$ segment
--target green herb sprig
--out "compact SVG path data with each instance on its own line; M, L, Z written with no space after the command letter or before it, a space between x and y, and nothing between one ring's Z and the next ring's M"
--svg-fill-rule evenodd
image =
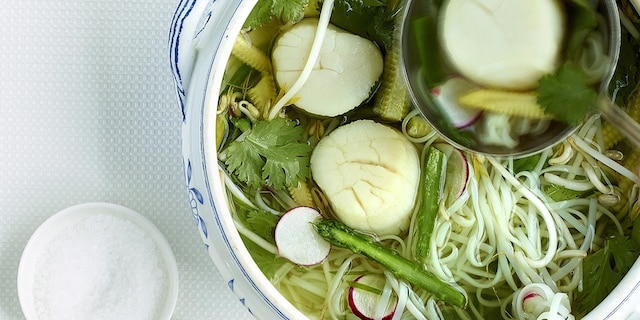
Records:
M571 0L566 2L568 14L571 18L568 22L568 27L567 43L564 54L566 61L555 73L544 76L540 79L537 91L538 96L537 103L544 108L546 113L551 115L557 120L572 125L579 125L587 115L597 111L597 104L598 92L588 83L586 74L582 69L578 68L575 61L579 60L588 35L598 27L597 13L587 0Z
M269 22L274 18L279 19L283 23L301 20L304 15L304 9L309 5L309 0L259 0L256 4L244 24L245 27L254 28L261 26Z
M224 151L226 155L225 163L229 171L236 174L239 180L254 188L258 188L264 185L280 190L288 186L294 185L299 179L304 180L310 176L309 159L312 148L306 141L300 141L303 134L303 128L297 125L294 121L282 118L278 118L271 121L257 121L237 139L231 143Z
M556 119L563 122L574 125L581 123L588 114L597 111L597 107L596 103L598 96L596 90L588 85L586 76L582 70L569 64L564 64L559 68L555 74L545 75L539 81L539 85L537 89L537 103L542 106L546 113L550 114Z
M577 301L575 308L578 314L584 314L591 310L601 302L614 288L621 280L637 259L640 253L640 245L633 239L621 235L605 240L604 247L589 255L583 262L584 281L583 286L585 290L578 292L575 301Z

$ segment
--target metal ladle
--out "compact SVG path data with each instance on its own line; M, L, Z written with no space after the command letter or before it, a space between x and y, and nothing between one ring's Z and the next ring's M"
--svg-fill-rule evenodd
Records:
M404 22L402 28L402 59L406 78L412 102L431 126L447 141L460 149L489 156L506 157L512 156L521 157L533 154L555 145L564 140L576 131L578 127L553 120L548 128L543 134L522 136L517 146L513 148L508 147L485 144L473 137L473 131L462 132L449 124L437 105L430 88L425 82L423 66L418 49L419 43L415 39L414 20L425 17L437 21L437 13L431 6L431 1L419 0L407 0L404 15ZM601 83L600 94L597 104L598 109L601 116L620 130L631 142L640 148L640 125L631 118L610 99L608 92L609 84L613 77L618 61L621 43L621 30L619 13L615 0L601 0L598 5L598 11L604 12L608 25L608 55L610 59L610 71Z

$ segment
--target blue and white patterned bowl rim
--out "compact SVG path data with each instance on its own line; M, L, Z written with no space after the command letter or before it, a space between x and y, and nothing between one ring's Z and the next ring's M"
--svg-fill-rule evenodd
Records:
M173 74L178 103L182 119L182 150L185 178L193 217L206 249L231 290L254 317L262 319L304 319L303 315L276 291L251 258L233 224L218 172L215 148L205 148L208 135L215 137L215 127L202 125L208 117L215 117L218 95L224 69L231 51L233 41L222 41L227 38L233 40L240 31L244 20L235 17L246 17L257 1L224 0L181 0L178 5L171 23L168 46L171 70Z
M230 289L253 316L260 319L304 319L304 315L279 294L262 273L250 256L242 242L231 218L218 171L215 147L205 147L207 137L215 137L215 112L206 112L216 109L224 69L231 51L232 45L250 11L258 0L181 0L178 4L171 23L168 45L171 70L174 78L175 90L182 120L182 150L184 170L193 218L207 250L219 271L226 280ZM613 319L640 319L640 305L636 303L640 294L640 259L623 280L601 304L583 319L590 320Z

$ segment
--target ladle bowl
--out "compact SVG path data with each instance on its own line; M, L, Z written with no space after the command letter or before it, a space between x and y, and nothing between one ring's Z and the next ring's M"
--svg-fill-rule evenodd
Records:
M408 0L405 8L402 35L402 56L405 75L412 102L431 126L446 140L457 147L466 151L497 157L524 157L554 146L567 138L577 130L578 126L569 125L559 121L552 120L548 128L540 134L530 134L521 136L517 145L513 148L485 143L477 138L477 133L473 128L467 129L457 129L447 120L432 92L434 85L430 86L425 79L425 67L419 52L422 39L417 39L415 31L417 19L427 19L433 28L437 28L438 12L431 1L424 1ZM602 13L606 20L606 48L610 66L606 75L600 83L600 96L597 107L604 118L613 123L636 144L640 144L640 126L609 99L609 85L615 72L620 52L621 38L620 18L615 0L605 0L599 2L597 10ZM434 53L431 58L441 60L436 63L448 64L439 47L439 33L436 41L431 40L430 46Z

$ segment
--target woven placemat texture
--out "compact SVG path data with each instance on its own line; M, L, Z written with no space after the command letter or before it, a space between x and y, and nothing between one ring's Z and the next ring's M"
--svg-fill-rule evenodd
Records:
M200 239L190 211L183 173L180 140L181 116L175 100L167 53L167 34L177 0L157 0L66 1L4 0L0 16L0 281L0 320L23 319L16 288L17 269L22 251L30 236L43 221L56 212L75 204L98 201L115 203L129 207L148 217L163 233L171 245L176 257L180 274L180 293L173 319L249 319L250 315L231 292L211 261Z

